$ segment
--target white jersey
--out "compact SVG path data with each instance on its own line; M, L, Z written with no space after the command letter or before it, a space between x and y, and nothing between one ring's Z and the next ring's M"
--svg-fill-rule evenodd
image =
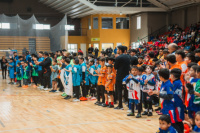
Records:
M130 80L126 85L128 90L128 97L129 99L140 100L140 89L139 78L141 77L137 76L132 76L134 79L138 80L138 84L134 81L131 79Z

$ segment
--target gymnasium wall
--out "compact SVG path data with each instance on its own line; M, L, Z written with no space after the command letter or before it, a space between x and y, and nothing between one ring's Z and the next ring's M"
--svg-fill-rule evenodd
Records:
M36 42L36 51L50 51L50 39L47 37L34 37L28 36L30 37L24 36L19 37L17 36L0 36L0 49L3 50L14 49L18 51L18 55L20 55L24 54L25 51L29 50L29 39L31 38L35 38ZM5 52L1 52L0 50L0 57L5 56Z
M140 39L147 36L148 34L148 13L141 13L139 14L138 14L131 16L130 23L130 42L134 42L138 41L138 36L139 38ZM141 29L137 29L137 16L141 16ZM147 38L146 39L147 41Z

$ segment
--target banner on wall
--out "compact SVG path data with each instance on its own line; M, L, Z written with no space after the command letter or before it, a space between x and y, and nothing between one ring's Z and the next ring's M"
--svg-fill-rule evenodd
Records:
M73 96L73 92L72 79L72 73L70 72L68 76L63 68L61 71L60 78L64 88L64 92L68 95Z

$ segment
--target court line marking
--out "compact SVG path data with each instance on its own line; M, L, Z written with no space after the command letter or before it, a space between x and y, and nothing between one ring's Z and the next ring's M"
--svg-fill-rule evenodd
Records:
M6 127L5 126L1 120L0 121L0 125L1 123L2 127Z
M36 129L40 129L49 128L58 127L69 126L78 125L76 126L80 125L84 125L95 124L106 123L119 122L134 121L138 120L142 120L147 119L145 118L143 119L136 119L124 120L120 120L106 121L94 122L80 123L74 124L70 124L62 125L64 124L58 125L49 126L39 127L26 128L18 129L6 130L0 131L0 132L15 131L27 130ZM153 119L159 119L157 118L150 118Z

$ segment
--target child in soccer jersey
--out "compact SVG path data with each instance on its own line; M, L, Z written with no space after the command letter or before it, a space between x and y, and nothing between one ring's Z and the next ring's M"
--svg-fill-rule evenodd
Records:
M105 91L104 93L105 97L105 101L106 101L103 105L102 103L102 107L105 107L114 108L114 98L113 94L114 88L115 76L113 72L112 74L112 68L113 66L109 64L108 66L107 64L107 73L105 87ZM109 105L108 98L108 94L110 97L111 102Z
M195 118L195 125L192 133L199 133L200 131L200 111L198 111L197 113L196 111Z
M185 100L185 105L188 111L188 114L189 118L194 119L195 111L195 104L193 103L195 95L194 97L194 94L192 94L192 95L188 93L187 96L187 98ZM193 64L190 68L188 67L189 72L189 76L185 76L186 80L187 83L191 83L193 86L194 89L196 85L196 83L199 79L198 77L197 79L196 71L198 67L196 64L194 66ZM192 64L191 63L189 64L188 65L188 66Z
M196 75L199 80L198 80L196 83L196 84L195 88L191 83L187 83L186 86L188 88L188 92L191 96L194 95L193 99L190 99L194 102L193 103L192 111L196 113L196 112L200 110L200 79L199 79L200 77L200 66L198 66L196 70Z
M150 96L148 95L148 91L153 90L154 90L155 86L155 77L152 73L153 69L152 66L147 65L146 68L146 74L143 75L141 81L140 79L140 84L143 85L143 94L142 92L143 97L144 109L145 107L144 113L143 111L142 115L146 115L151 116L153 115L152 110L152 96Z
M7 84L14 84L14 80L15 76L14 77L15 70L15 66L14 61L11 57L9 63L7 63L8 68L9 72L10 82Z
M21 63L19 61L16 66L16 75L17 81L19 85L18 87L23 87L21 85L21 81L23 77L22 76L22 72Z
M173 98L174 98L173 86L169 79L170 74L169 69L165 68L164 68L159 71L159 75L160 79L162 82L160 89L160 91L156 90L152 91L152 90L149 91L149 95L151 95L155 94L159 96L161 105L161 111L163 114L170 115L171 121L173 127L176 127L175 120L175 109L174 102Z
M180 69L176 68L175 68L170 71L170 77L173 82L173 85L174 99L175 112L176 118L176 124L179 128L179 131L184 132L183 119L184 121L184 103L183 98L184 100L183 94L182 96L183 86L181 80L180 81L181 73L182 73Z
M24 69L23 80L23 84L25 84L21 87L26 88L28 87L29 79L29 71L30 73L29 65L28 64L30 63L26 62L24 64Z
M85 77L86 73L85 75L87 67L86 66L86 62L85 64L84 59L85 58L81 57L80 56L79 61L81 71L80 75L81 79L80 78L81 81L79 82L81 82L82 96L80 99L80 101L86 101L87 100L86 96L87 98L87 93L85 85Z
M79 100L80 90L80 81L81 79L80 74L81 72L79 63L79 59L75 58L73 64L74 62L74 65L72 69L72 75L73 89L74 94L75 92L76 99L72 100L75 102L81 101Z
M34 82L35 85L32 87L36 88L38 84L38 75L39 77L38 70L38 65L34 65L36 64L33 62L31 62L30 65L32 68L32 78ZM33 55L32 57L33 61L37 61L38 59L36 55Z
M89 62L90 67L89 68L87 71L89 72L89 77L88 75L90 87L90 92L91 98L90 96L91 100L96 100L95 94L95 90L96 76L95 76L97 73L95 71L94 59L90 59Z
M106 74L107 69L105 65L105 58L101 58L99 62L100 62L101 67L99 71L97 71L98 76L97 91L97 102L94 104L101 106L104 102L105 104L105 98L104 94L105 90L105 86L107 73ZM100 96L102 99L102 101L100 101Z
M69 74L72 70L72 65L70 64L70 60L71 59L67 58L65 60L65 65L66 67L64 69L66 73L66 75L70 75ZM64 91L62 95L62 96L66 98L63 99L67 99L66 100L71 98L71 96L68 96ZM66 84L68 84L67 82Z
M123 80L123 84L126 84L127 87L126 87L128 91L129 105L129 110L131 110L131 112L126 116L135 116L135 112L134 110L137 105L138 109L138 113L136 117L136 118L140 118L141 116L141 111L142 109L140 101L141 94L139 80L140 77L138 75L138 67L136 66L132 66L130 72L130 74L126 76Z
M53 60L52 62L52 66L50 66L51 71L52 73L51 72L52 82L52 87L53 89L48 92L56 92L57 90L57 80L58 82L57 75L58 77L59 66L57 64L57 60Z
M174 129L171 125L171 120L169 115L163 115L159 117L159 130L155 133L179 133L175 130L177 129Z
M89 97L88 92L90 88L89 83L89 73L86 68L85 77L85 82L84 80L86 92L86 97ZM86 65L87 68L91 67L89 66L89 62L87 62Z

